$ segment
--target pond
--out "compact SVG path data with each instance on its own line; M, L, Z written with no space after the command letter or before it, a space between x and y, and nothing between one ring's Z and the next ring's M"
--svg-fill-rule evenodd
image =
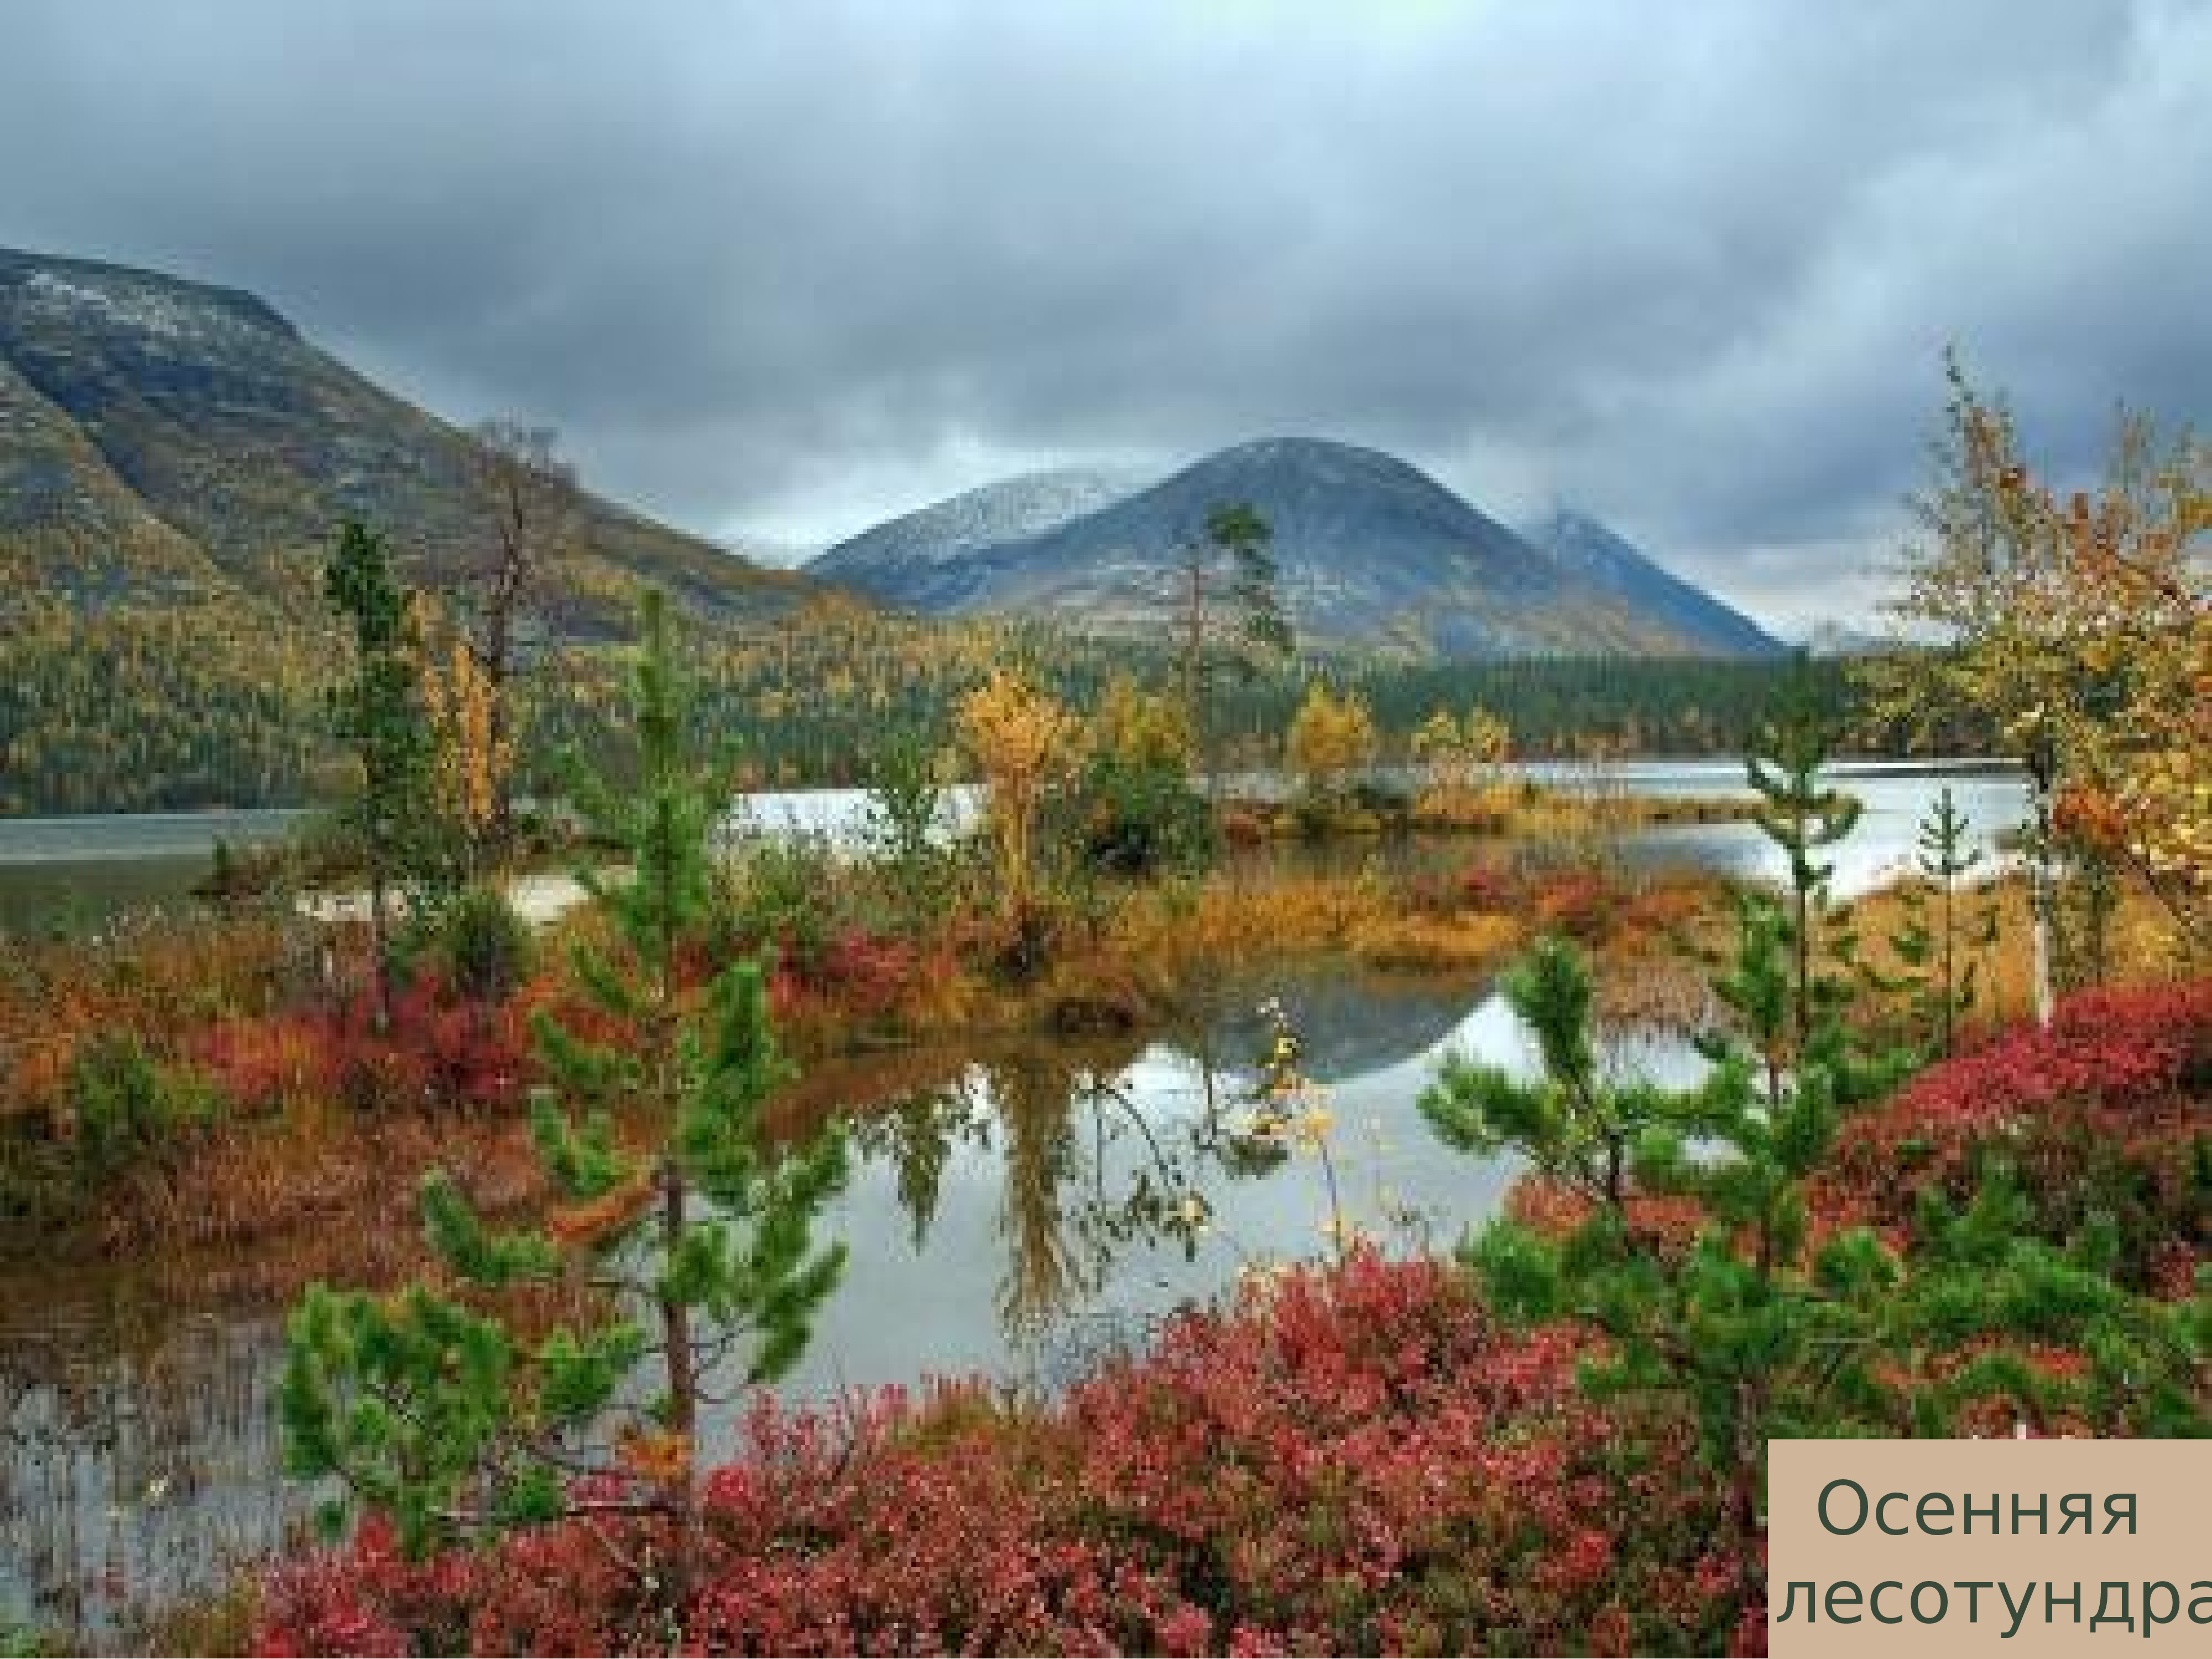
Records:
M0 931L68 927L99 921L122 910L182 901L209 872L214 848L220 841L239 848L281 842L308 814L295 811L240 810L50 817L0 818Z
M844 1388L981 1372L1041 1392L1056 1389L1106 1355L1140 1343L1158 1318L1183 1302L1216 1297L1250 1265L1323 1255L1339 1223L1400 1250L1449 1243L1493 1210L1515 1173L1509 1163L1462 1158L1436 1143L1414 1104L1443 1056L1455 1048L1525 1072L1534 1061L1528 1034L1486 983L1374 975L1334 963L1308 963L1212 987L1182 1028L1156 1040L1033 1042L910 1050L817 1067L801 1085L809 1109L857 1117L850 1185L825 1217L824 1235L848 1242L850 1265L787 1395L823 1399ZM119 1273L50 1272L22 1261L0 1272L0 1619L113 1638L134 1612L222 1582L234 1564L276 1547L305 1515L305 1496L282 1480L271 1397L282 1359L277 1309L181 1304ZM1950 782L1984 837L2020 817L2017 777L1972 767L1850 774L1869 812L1838 884L1860 886L1911 851L1911 825L1941 783ZM1258 1005L1279 998L1304 1039L1306 1072L1328 1089L1330 1154L1266 1158L1236 1132L1265 1027ZM1635 839L1631 856L1709 863L1745 874L1768 869L1748 825L1657 830ZM1699 1064L1679 1042L1620 1037L1608 1060L1681 1080ZM796 807L832 835L849 825L858 797L825 792L754 803L769 815ZM1735 774L1701 768L1669 769L1664 782L1689 793L1718 793ZM18 825L0 825L0 864L41 836Z

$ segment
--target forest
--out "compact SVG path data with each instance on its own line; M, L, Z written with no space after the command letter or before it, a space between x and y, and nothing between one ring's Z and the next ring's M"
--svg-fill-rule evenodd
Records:
M323 718L333 641L325 621L246 627L233 606L118 608L88 617L70 608L22 617L0 647L0 815L305 805L325 795L343 762ZM690 642L708 715L740 740L742 777L755 787L856 787L872 779L875 736L889 720L949 750L953 709L997 661L1021 661L1063 703L1088 707L1117 672L1155 689L1172 684L1178 669L1171 653L1099 641L1037 623L926 622L829 605L750 637L719 629ZM1376 718L1384 756L1405 761L1419 724L1437 711L1482 707L1508 722L1523 758L1725 757L1737 753L1790 670L1782 661L1604 658L1419 665L1327 659L1257 665L1223 684L1218 703L1222 763L1261 769L1278 760L1280 738L1316 673L1358 694ZM522 775L551 787L547 763L564 747L608 742L624 672L619 647L556 646L544 652L519 695ZM1987 732L1965 712L1919 737L1869 717L1847 722L1850 752L1868 756L1978 752ZM1857 700L1845 663L1822 659L1813 671L1847 707Z

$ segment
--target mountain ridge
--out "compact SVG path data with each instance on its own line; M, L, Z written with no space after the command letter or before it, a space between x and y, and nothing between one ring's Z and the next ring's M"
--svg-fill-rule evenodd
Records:
M1201 532L1206 510L1221 501L1248 501L1270 522L1284 599L1304 640L1324 648L1378 648L1391 655L1452 659L1534 654L1778 654L1784 647L1756 623L1659 566L1586 514L1574 521L1585 531L1569 545L1539 544L1462 498L1417 467L1386 452L1310 436L1256 439L1198 459L1145 488L1029 532L980 542L930 541L933 514L989 498L993 485L899 517L833 548L805 568L853 584L882 602L933 615L1016 614L1055 617L1110 633L1148 631L1169 613L1176 550Z
M357 515L390 534L403 558L431 572L451 567L483 536L482 503L471 494L471 436L389 391L315 344L270 304L247 290L107 262L0 248L0 534L14 538L10 563L70 603L114 600L133 562L254 595L268 584L266 561L320 555L343 518ZM578 552L560 623L588 637L621 625L615 587L641 579L669 587L695 612L733 620L781 613L817 586L789 572L769 569L584 490L578 495Z
M805 562L805 568L826 579L863 581L896 570L912 561L941 565L1005 542L1045 532L1136 492L1157 479L1157 473L1137 468L1062 466L1022 472L904 513L840 541Z

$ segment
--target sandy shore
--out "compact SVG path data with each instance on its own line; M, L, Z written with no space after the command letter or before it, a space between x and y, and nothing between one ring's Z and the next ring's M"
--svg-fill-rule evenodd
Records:
M585 891L574 877L564 874L534 874L518 878L507 885L507 898L525 921L542 927L585 900ZM350 892L303 895L298 903L301 913L324 921L349 921L366 919L368 902L366 892Z

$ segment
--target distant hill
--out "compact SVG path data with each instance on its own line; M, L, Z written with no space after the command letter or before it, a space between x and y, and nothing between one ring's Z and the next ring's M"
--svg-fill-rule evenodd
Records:
M311 343L264 301L246 292L115 265L0 250L0 576L76 607L163 603L265 590L271 561L326 550L342 518L356 514L388 532L403 555L434 571L483 536L468 467L473 441L465 434L376 386ZM631 577L665 586L696 613L728 619L776 614L815 589L804 577L766 569L594 496L585 498L577 556L555 620L586 636L618 624L619 587Z
M1149 633L1172 613L1176 549L1201 530L1209 508L1225 501L1250 502L1271 525L1285 602L1306 646L1425 660L1566 654L1768 655L1780 647L1753 623L1666 573L1593 523L1563 550L1534 544L1405 462L1380 452L1312 438L1276 438L1238 446L1199 460L1146 489L1114 495L1085 511L1078 489L1029 530L975 532L975 502L995 503L989 489L901 519L830 550L807 569L848 582L887 603L940 616L1000 613L1047 617L1111 633ZM1024 481L1015 480L1015 501L1034 499Z
M1133 495L1157 480L1157 474L1133 469L1062 468L1019 474L887 521L825 550L806 565L810 574L880 594L915 595L927 590L933 571L957 564L988 550L1048 531Z
M1806 630L1798 642L1811 657L1828 659L1851 658L1886 654L1900 648L1898 640L1863 629L1836 623L1822 623Z
M1642 614L1659 619L1688 635L1712 641L1724 655L1764 655L1783 649L1781 642L1751 620L1697 586L1669 573L1607 526L1575 509L1561 507L1522 530L1523 538L1563 568L1618 595Z

